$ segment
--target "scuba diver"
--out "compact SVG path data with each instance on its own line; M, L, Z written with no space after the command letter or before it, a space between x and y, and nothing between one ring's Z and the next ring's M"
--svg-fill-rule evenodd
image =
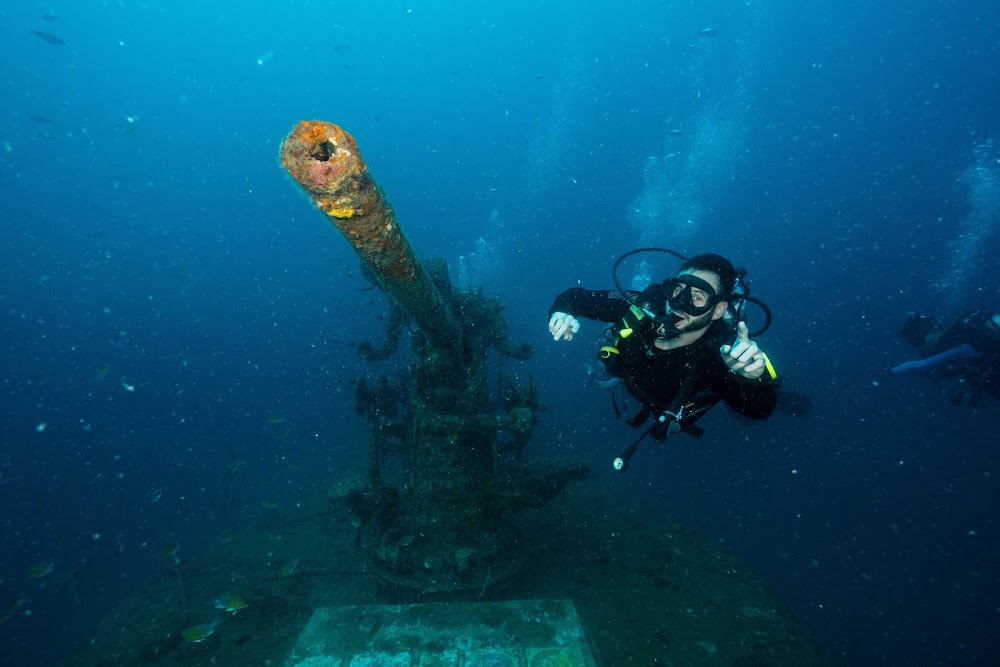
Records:
M615 469L625 470L640 441L648 435L661 443L671 432L685 432L698 437L704 432L694 423L709 409L721 400L745 417L760 420L769 418L777 404L777 376L768 358L752 338L744 318L745 303L749 301L762 308L768 320L753 336L761 334L770 323L770 312L762 302L749 296L749 291L743 279L746 270L737 270L728 259L716 254L702 254L689 259L673 251L660 248L641 248L622 255L612 269L616 291L594 291L572 287L559 295L550 309L549 330L555 340L571 340L580 330L580 317L611 323L599 354L609 375L618 379L642 405L641 411L627 422L636 429L653 419L652 425L614 462ZM684 261L677 275L640 292L622 289L617 277L617 267L628 255L651 251L668 253Z
M983 308L977 308L961 317L946 330L936 319L924 314L911 314L901 329L901 336L917 349L919 358L895 366L888 371L893 375L920 374L944 378L949 377L958 378L962 388L952 397L952 403L957 406L968 400L969 406L978 407L985 392L1000 401L1000 313L994 314Z

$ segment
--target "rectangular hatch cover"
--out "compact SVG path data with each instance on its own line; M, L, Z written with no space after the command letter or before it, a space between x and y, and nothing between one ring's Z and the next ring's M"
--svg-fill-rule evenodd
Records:
M317 608L299 637L284 667L598 667L573 604L570 600L521 600L501 602L441 602L407 605L378 605Z

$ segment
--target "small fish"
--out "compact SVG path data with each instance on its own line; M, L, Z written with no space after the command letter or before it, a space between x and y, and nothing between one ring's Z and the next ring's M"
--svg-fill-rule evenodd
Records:
M8 620L14 616L18 608L19 608L25 604L25 599L17 597L11 600L0 617L0 624Z
M180 547L181 546L177 543L166 544L160 551L158 555L162 558L166 560L175 559Z
M272 424L280 424L286 421L284 416L276 413L268 416L267 423Z
M232 541L234 537L235 533L232 529L225 529L220 532L218 539L220 543L228 543Z
M260 502L260 506L265 509L273 509L278 506L276 502L269 498Z
M29 120L37 124L49 124L54 122L54 120L48 117L36 114L28 115Z
M50 561L46 561L33 564L28 567L26 573L29 579L37 580L42 578L53 572L55 568L54 562Z
M384 622L382 618L377 618L372 627L368 632L366 636L366 642L369 643L372 641L379 632L383 626Z
M245 608L249 605L243 596L226 593L213 599L214 608L233 613Z
M293 558L280 569L278 576L283 578L289 576L294 573L298 566L299 562L298 558Z
M194 643L198 643L203 641L213 634L221 623L221 618L217 616L211 623L189 627L181 630L181 637L186 641Z
M718 33L718 29L713 27L709 27L704 29L699 32L699 36L705 39L710 39L715 37Z
M47 43L54 45L63 45L66 43L60 38L50 33L34 30L31 31L31 32Z
M244 460L240 459L232 463L227 466L227 476L231 477L234 476L243 470L247 468L248 463Z

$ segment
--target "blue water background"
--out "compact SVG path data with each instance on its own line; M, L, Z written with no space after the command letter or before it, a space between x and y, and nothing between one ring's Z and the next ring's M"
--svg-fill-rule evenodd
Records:
M957 410L925 378L888 378L883 369L912 355L896 332L907 311L923 310L948 319L979 303L1000 310L1000 184L992 141L1000 136L1000 11L994 2L638 2L365 2L119 2L8 2L0 12L0 198L3 411L0 415L0 604L12 614L0 626L4 665L51 663L66 652L51 636L81 641L113 604L169 565L168 546L194 554L226 528L239 529L265 518L264 499L285 510L321 489L364 456L363 428L354 414L350 377L394 366L365 367L347 344L358 337L380 339L384 299L366 288L350 249L287 179L276 160L279 142L299 119L328 119L351 131L420 255L465 260L470 276L506 303L512 338L538 348L524 371L536 374L547 410L536 431L537 450L587 455L606 486L702 528L752 564L805 620L833 664L985 664L998 655L997 403ZM584 381L600 326L590 323L572 344L553 344L544 327L552 297L569 286L610 287L609 268L617 254L644 244L723 253L751 269L754 291L775 310L775 325L761 342L793 389L812 395L815 412L748 426L719 410L706 419L706 439L640 451L627 476L615 476L606 464L634 434L613 419L607 397ZM29 565L52 562L53 572L38 580L25 578ZM31 30L56 34L65 44L50 45ZM652 258L654 272L671 272L675 265Z

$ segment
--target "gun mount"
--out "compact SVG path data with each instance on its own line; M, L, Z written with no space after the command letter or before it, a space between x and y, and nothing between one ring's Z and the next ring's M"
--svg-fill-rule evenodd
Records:
M523 386L502 374L497 405L492 404L488 388L488 353L494 348L503 356L526 360L533 354L530 346L509 347L501 306L478 291L453 289L444 260L420 261L406 237L389 202L369 172L353 138L336 125L304 120L282 142L280 154L283 167L350 244L394 305L386 342L378 351L369 345L358 346L367 359L388 356L404 332L399 318L408 316L417 327L411 338L411 367L405 391L399 392L388 378L357 382L358 411L366 417L369 429L368 477L360 484L340 483L332 493L356 515L360 535L385 584L426 593L476 591L503 584L515 576L527 555L518 541L513 515L518 510L542 505L558 495L569 481L586 477L590 464L577 461L526 462L522 456L538 411L542 410L533 380ZM396 454L402 462L397 474L387 468L386 460Z

